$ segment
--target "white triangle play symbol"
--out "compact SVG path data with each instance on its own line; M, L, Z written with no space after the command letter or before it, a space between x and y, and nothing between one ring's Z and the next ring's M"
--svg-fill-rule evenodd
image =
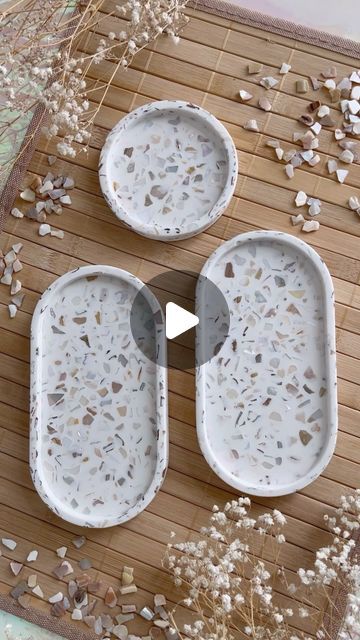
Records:
M168 339L172 339L194 327L199 323L199 318L195 315L191 313L174 303L170 302L166 304L166 336Z

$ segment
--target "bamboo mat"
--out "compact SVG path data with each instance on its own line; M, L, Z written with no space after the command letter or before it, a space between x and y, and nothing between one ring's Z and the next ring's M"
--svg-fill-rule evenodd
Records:
M327 263L335 283L338 360L339 421L340 429L335 456L321 477L303 490L288 497L254 500L256 514L264 507L279 507L288 517L287 540L281 557L290 576L300 566L309 567L315 549L329 541L322 516L337 504L338 498L351 487L360 487L359 442L360 382L360 262L359 249L360 219L345 206L349 195L359 193L360 175L359 165L351 166L346 184L340 186L325 170L325 161L339 152L329 131L321 132L320 154L323 161L313 169L297 168L294 179L288 182L271 149L264 144L268 136L282 139L284 148L291 148L292 133L302 127L295 120L318 95L310 91L305 98L294 93L295 80L302 76L317 75L334 61L341 76L358 65L355 60L238 24L208 14L189 10L190 20L177 47L165 38L137 56L132 69L116 76L98 117L88 156L81 154L73 161L58 160L52 170L75 177L76 186L71 195L74 204L59 217L54 216L49 223L65 230L65 240L38 236L36 223L8 218L0 244L4 252L13 242L23 241L21 278L26 297L22 308L11 322L7 316L8 290L0 285L0 536L18 539L18 549L0 556L0 593L6 593L17 580L9 574L7 556L23 561L31 547L41 550L37 564L27 573L38 572L38 580L47 596L59 590L59 583L50 573L56 564L55 548L68 545L70 561L85 556L93 560L93 572L110 584L117 585L123 563L134 566L138 591L133 600L140 604L150 604L153 592L166 593L171 603L180 599L161 563L170 531L175 531L180 539L194 538L207 521L213 503L221 504L235 494L211 472L199 450L195 433L194 380L191 373L169 371L170 465L162 490L146 511L125 525L105 530L88 530L88 545L80 552L72 547L70 540L80 529L59 519L46 508L32 487L28 467L29 330L32 312L41 292L58 276L79 265L104 263L130 270L145 282L170 267L198 272L211 252L221 243L239 233L259 228L280 230L300 236L301 232L289 224L295 194L300 188L324 201L319 232L305 237ZM145 239L124 228L110 212L100 193L97 172L98 154L107 133L123 114L150 100L176 98L197 102L220 118L233 137L239 152L240 170L234 199L223 217L205 233L180 243L165 244ZM291 63L292 71L281 79L279 90L267 92L274 109L268 114L235 99L240 87L259 97L261 89L245 71L250 59L264 62L264 75L274 75L283 61ZM55 146L40 138L28 173L45 175L49 169L46 156L54 151ZM252 116L258 120L261 134L246 131L240 126ZM112 72L112 64L108 62L95 66L93 72L103 78ZM308 619L294 619L294 626L311 632ZM141 620L129 628L136 633L146 631ZM91 40L88 48L95 49L100 33ZM47 610L46 603L33 600L34 606Z

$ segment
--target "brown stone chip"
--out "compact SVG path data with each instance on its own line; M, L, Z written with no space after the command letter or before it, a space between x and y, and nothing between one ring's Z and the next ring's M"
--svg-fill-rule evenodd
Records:
M313 437L308 431L304 430L300 430L299 432L299 436L302 443L302 444L306 446L310 441Z
M105 596L104 601L105 605L111 608L115 607L117 603L117 597L113 587L110 586L107 590Z
M72 541L73 545L78 549L79 549L85 544L86 540L85 536L81 536L74 538Z

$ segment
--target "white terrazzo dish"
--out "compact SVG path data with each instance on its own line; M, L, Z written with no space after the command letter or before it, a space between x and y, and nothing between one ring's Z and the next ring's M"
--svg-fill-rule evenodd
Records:
M310 246L295 237L280 232L260 231L240 235L225 243L210 256L201 273L219 287L227 300L230 312L229 334L223 345L214 345L215 357L197 369L197 433L202 452L216 474L235 489L259 496L277 496L289 494L304 487L319 476L330 461L335 447L337 431L337 406L334 293L331 277L324 262ZM206 293L199 280L197 295L197 313L200 318L196 349L200 350L205 342L212 339L211 323L201 323L201 315L206 313Z
M110 132L101 153L99 165L99 176L102 192L112 211L129 227L141 235L164 241L181 240L197 234L211 226L220 216L229 204L235 188L238 168L237 155L233 141L226 129L212 114L197 106L187 102L166 100L143 105L124 117Z
M160 304L139 279L127 272L110 266L89 266L76 269L57 279L44 293L36 306L31 326L31 394L30 463L32 479L41 498L57 515L74 524L92 527L108 527L127 521L139 513L151 502L162 484L168 464L167 381L166 369L148 360L136 345L130 330L130 309L134 298L140 289L152 312L163 318ZM165 325L157 323L153 336L158 354L166 350Z

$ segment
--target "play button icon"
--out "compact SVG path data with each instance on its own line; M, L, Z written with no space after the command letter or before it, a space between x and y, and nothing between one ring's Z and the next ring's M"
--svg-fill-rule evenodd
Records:
M229 310L224 296L220 290L211 280L191 271L168 270L156 276L147 282L144 288L139 290L131 306L130 321L132 335L138 347L147 359L170 369L190 371L215 357L220 357L221 348L229 334L230 318ZM167 353L160 352L157 347L156 335L165 330L167 341ZM162 313L155 312L148 302L149 289L156 298L161 307ZM202 296L196 296L200 286ZM195 351L196 341L201 346Z
M199 318L195 315L189 312L175 303L169 301L166 305L166 337L169 339L173 339L199 324Z

